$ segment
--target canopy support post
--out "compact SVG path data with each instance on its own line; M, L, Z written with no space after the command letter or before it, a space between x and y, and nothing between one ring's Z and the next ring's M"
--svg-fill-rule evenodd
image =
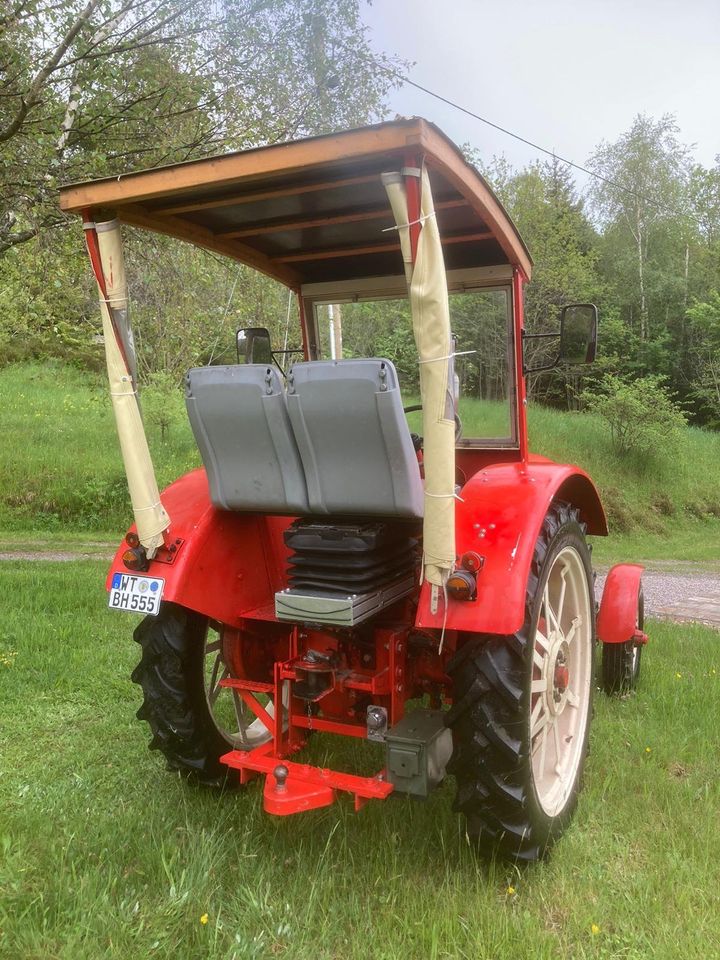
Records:
M120 228L117 220L96 225L91 208L85 208L82 212L87 247L99 294L110 392L138 537L148 557L152 558L163 544L170 525L170 518L162 505L138 402L132 333L127 318L128 301Z

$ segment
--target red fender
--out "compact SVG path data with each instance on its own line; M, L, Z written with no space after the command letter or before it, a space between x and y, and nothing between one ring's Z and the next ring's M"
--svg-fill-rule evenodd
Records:
M217 510L211 504L205 470L198 469L180 478L163 491L161 500L171 518L170 534L177 547L171 564L155 560L150 562L148 575L164 578L163 600L177 603L229 625L239 624L243 617L251 615L264 619L274 619L274 593L285 586L284 574L288 552L282 540L282 532L293 519L286 517L270 517ZM108 590L113 572L129 573L120 559L127 545L122 542L111 565L106 586Z
M645 568L640 564L625 563L613 566L607 575L597 620L597 632L600 642L612 644L625 643L633 638L642 643L647 642L647 636L638 629L637 622L638 606L642 574Z
M521 629L525 616L526 588L535 545L550 504L555 498L566 500L580 509L580 517L591 535L607 535L607 523L598 493L588 475L577 467L557 464L540 457L532 457L528 463L504 463L488 466L476 473L463 487L456 505L456 548L459 559L465 551L474 551L485 559L477 579L477 593L474 600L459 601L449 598L446 621L442 597L435 615L430 610L430 584L423 584L416 620L417 627L442 628L444 620L446 629L477 633L512 634Z

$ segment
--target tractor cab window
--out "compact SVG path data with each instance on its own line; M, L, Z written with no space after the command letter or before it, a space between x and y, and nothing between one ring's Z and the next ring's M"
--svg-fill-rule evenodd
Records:
M457 410L462 429L461 445L511 446L516 443L515 416L514 362L510 290L506 287L474 289L449 294L451 328L456 342L454 389L457 397ZM418 356L414 339L409 301L405 297L315 304L319 352L321 358L387 357L397 368L406 408L420 403ZM410 412L408 418L412 431L421 432L421 412Z

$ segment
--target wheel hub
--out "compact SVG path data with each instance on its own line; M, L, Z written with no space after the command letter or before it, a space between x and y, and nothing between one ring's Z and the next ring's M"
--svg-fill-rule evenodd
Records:
M555 701L558 702L567 689L569 682L569 671L566 660L561 651L556 660L554 672L553 685L553 693Z
M552 716L559 716L563 711L567 703L570 684L569 647L561 631L558 629L555 636L551 638L551 648L544 660L542 672L545 683L544 697L547 713Z

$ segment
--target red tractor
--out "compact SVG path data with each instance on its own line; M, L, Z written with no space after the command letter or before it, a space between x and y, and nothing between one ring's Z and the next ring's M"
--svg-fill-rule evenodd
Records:
M107 575L110 608L146 614L134 633L143 653L133 676L145 696L139 712L171 769L205 785L244 785L263 774L265 810L281 816L328 805L343 791L354 796L356 808L401 792L423 798L450 773L457 783L456 809L464 815L469 836L482 849L526 861L540 857L563 832L575 808L587 753L597 640L604 648L603 684L610 692L635 685L643 643L641 567L627 563L610 571L597 618L588 535L607 535L606 517L596 489L585 471L529 453L526 424L527 337L523 328L523 290L533 263L516 229L482 177L442 133L426 121L414 118L63 188L62 208L81 213L101 301L110 387L135 517ZM157 231L229 256L284 283L297 297L301 351L275 349L264 327L237 331L237 363L192 368L186 378L186 407L204 465L158 493L138 405L133 337L128 317L120 222ZM545 367L594 359L598 311L591 304L564 307L557 336L543 333ZM311 765L302 756L311 734L360 738L377 754L375 776ZM380 320L403 356L342 359L336 331L340 312L346 343L362 344ZM422 435L411 432L400 392L401 377L410 408L422 409Z

